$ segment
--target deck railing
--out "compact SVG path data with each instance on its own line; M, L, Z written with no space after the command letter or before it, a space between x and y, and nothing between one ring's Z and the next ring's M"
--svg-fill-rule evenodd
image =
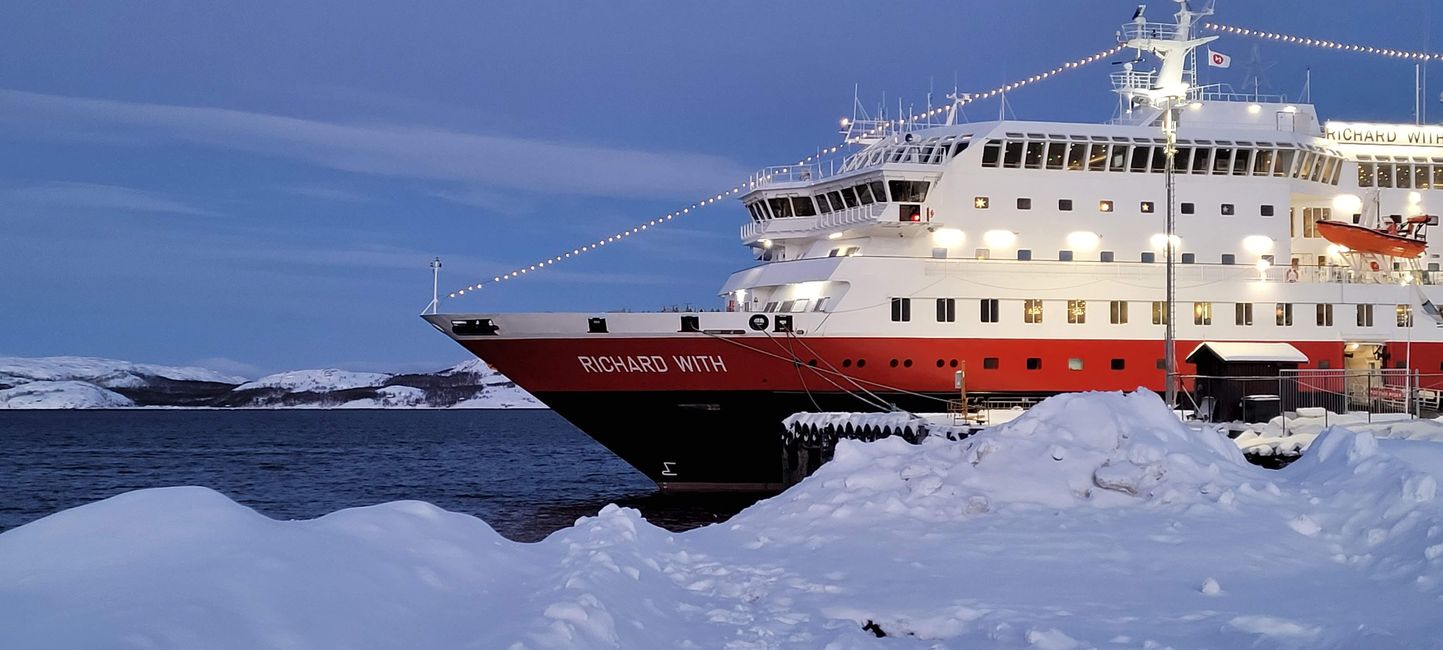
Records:
M843 229L859 224L876 223L885 212L886 204L877 203L867 206L861 206L810 217L791 217L749 222L740 227L740 236L745 241L753 241L761 237L804 234L814 232Z

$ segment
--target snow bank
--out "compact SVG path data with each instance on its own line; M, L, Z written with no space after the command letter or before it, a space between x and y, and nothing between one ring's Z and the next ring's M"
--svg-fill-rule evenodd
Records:
M245 382L246 378L227 375L203 368L189 367L175 367L134 363L112 359L63 356L35 358L0 357L0 384L16 385L37 381L84 381L108 388L130 388L144 386L146 377L158 377L175 380L239 384Z
M962 441L842 443L835 462L786 493L755 505L726 523L674 535L646 523L636 511L610 506L535 545L507 542L479 520L411 501L347 510L310 521L274 522L201 487L138 491L78 508L0 534L0 647L117 647L833 648L1344 647L1391 648L1437 647L1443 624L1436 612L1443 590L1443 514L1435 475L1400 462L1367 434L1333 428L1319 438L1312 453L1280 472L1249 466L1231 442L1182 426L1152 393L1061 395L1016 420Z
M291 371L269 375L236 387L236 391L270 388L282 389L290 392L332 392L341 390L382 386L392 375L379 373L347 371L336 369L316 369Z
M385 386L376 391L377 397L353 400L339 405L338 408L372 409L377 408L426 408L426 392L422 389L405 386Z
M121 408L134 406L133 402L122 395L89 383L77 381L34 381L0 391L0 409L92 409Z

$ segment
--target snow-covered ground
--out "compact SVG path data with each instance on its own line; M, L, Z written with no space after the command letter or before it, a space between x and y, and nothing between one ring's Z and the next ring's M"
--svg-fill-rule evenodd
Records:
M201 487L137 491L73 509L0 534L0 647L262 648L1194 648L1443 648L1443 507L1437 487L1443 464L1436 441L1376 441L1371 435L1333 428L1299 461L1277 472L1249 465L1225 437L1181 425L1154 394L1056 396L1015 420L956 443L933 437L914 447L896 439L840 443L835 460L789 491L752 507L724 523L676 535L648 524L636 511L610 506L535 545L507 542L478 519L411 501L341 511L311 521L274 521ZM1388 452L1391 443L1429 446L1405 450L1406 462Z
M81 381L108 388L142 387L149 376L175 380L237 384L247 381L242 377L232 376L202 368L190 367L176 367L134 363L110 359L63 356L35 358L0 357L0 384L16 385L39 381Z
M1433 419L1413 417L1407 414L1332 413L1321 408L1303 408L1295 417L1277 416L1267 423L1248 425L1236 439L1236 443L1246 452L1265 456L1274 454L1293 455L1306 451L1316 438L1330 426L1341 426L1357 432L1366 432L1381 439L1443 442L1443 417Z
M235 390L240 391L269 388L277 388L292 392L326 392L356 388L382 386L392 375L380 373L347 371L336 369L316 369L291 371L269 375L237 386Z

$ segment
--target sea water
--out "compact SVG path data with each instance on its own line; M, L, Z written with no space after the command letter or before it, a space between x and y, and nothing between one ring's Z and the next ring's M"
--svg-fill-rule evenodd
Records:
M477 515L506 537L520 541L536 541L613 502L640 509L652 522L678 531L722 520L754 501L756 497L696 497L660 495L650 481L549 410L356 411L322 410L122 410L0 412L0 532L69 508L135 489L183 485L206 486L275 519L309 519L340 509L406 499L425 500L448 510Z

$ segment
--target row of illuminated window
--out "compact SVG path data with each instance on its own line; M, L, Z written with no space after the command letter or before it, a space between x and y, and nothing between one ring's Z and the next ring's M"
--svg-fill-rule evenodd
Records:
M981 366L981 370L999 370L1002 366L1001 359L997 357L983 357ZM1043 366L1043 359L1039 357L1026 357L1023 362L1025 369L1032 371L1041 370ZM865 368L867 364L866 359L862 358L854 360L850 358L844 358L839 365L843 368ZM889 368L912 368L914 364L912 359L898 359L894 358L889 360L888 364ZM960 366L959 359L937 359L935 363L937 368L956 368ZM1077 371L1084 370L1084 360L1076 357L1067 359L1067 369ZM1126 360L1122 358L1111 358L1109 364L1110 370L1120 371L1126 369ZM817 359L809 359L807 365L813 367L817 367ZM1157 359L1157 369L1165 368L1163 359Z
M1166 147L1162 144L1040 141L1036 140L989 140L983 148L981 166L994 168L1163 173L1166 169ZM1174 171L1181 174L1289 177L1337 185L1344 159L1327 153L1273 145L1227 146L1207 146L1180 143L1174 151Z
M1104 199L1098 201L1098 212L1103 213L1112 213L1117 211L1118 207L1113 200ZM1233 216L1237 214L1237 206L1233 203L1219 203L1219 214L1226 216ZM974 196L973 207L977 209L989 209L991 205L990 196ZM1033 199L1029 197L1017 197L1016 202L1016 210L1031 210L1033 206ZM1138 211L1143 214L1153 214L1156 210L1156 204L1152 201L1140 201ZM1057 199L1057 210L1065 212L1074 210L1074 199ZM1275 206L1271 204L1259 204L1259 215L1265 217L1271 217L1275 215ZM1196 204L1192 202L1184 202L1178 205L1181 214L1196 214Z
M1443 165L1383 163L1359 162L1358 167L1358 187L1398 188L1405 189L1420 189L1443 188Z
M831 297L822 297L817 299L805 298L767 302L763 307L762 312L769 312L797 313L810 311L817 312L825 312Z
M940 164L961 154L968 146L971 136L970 134L935 137L916 141L909 133L902 141L894 142L883 141L851 156L843 164L842 173L885 163Z
M889 201L889 190L891 202L921 204L926 199L931 183L926 181L890 180L884 182L878 179L844 187L830 188L814 196L789 196L758 199L746 204L752 220L758 222L775 218L808 217Z
M1065 300L1064 316L1068 324L1083 324L1087 322L1088 300ZM1042 324L1044 317L1044 301L1040 299L1023 299L1022 304L1023 322L1027 324ZM1001 299L988 298L979 300L979 316L982 323L999 323L1001 319ZM1214 325L1214 303L1207 301L1191 302L1193 325ZM935 322L956 322L956 298L935 298ZM1114 300L1108 301L1109 323L1126 325L1129 321L1129 301ZM891 298L891 320L895 322L911 322L911 298ZM1254 303L1232 303L1235 326L1254 326ZM1274 321L1277 326L1294 326L1295 303L1274 303ZM1334 303L1315 303L1314 308L1316 326L1334 327ZM1374 327L1375 304L1354 304L1356 325L1360 327ZM1413 323L1413 308L1408 304L1391 305L1398 327L1411 327ZM1162 325L1168 322L1167 303L1163 301L1151 301L1151 324Z

